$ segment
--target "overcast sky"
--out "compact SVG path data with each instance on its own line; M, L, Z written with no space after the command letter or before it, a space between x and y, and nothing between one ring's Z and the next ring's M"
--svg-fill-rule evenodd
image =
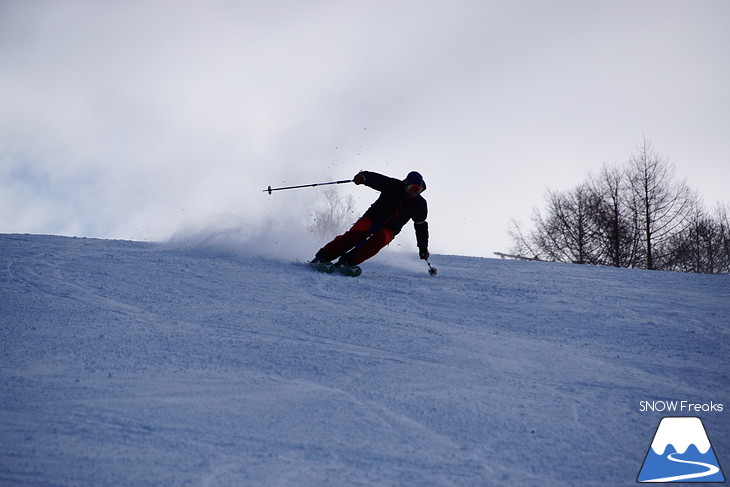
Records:
M245 236L250 228L270 233L273 238L305 231L307 214L321 201L322 188L263 193L262 188L350 178L361 168L401 178L418 169L427 180L432 252L484 256L510 248L506 225L512 217L528 222L532 207L542 206L545 189L569 189L605 163L624 163L647 138L701 194L708 207L730 199L730 6L728 0L494 1L162 1L0 0L0 233L40 233L158 241L195 226L237 226ZM336 191L355 196L359 216L378 194L364 186L340 185ZM394 243L413 247L414 235L409 225Z

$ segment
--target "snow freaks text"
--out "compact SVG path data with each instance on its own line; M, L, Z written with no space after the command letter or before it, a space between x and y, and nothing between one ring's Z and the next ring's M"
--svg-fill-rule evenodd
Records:
M639 408L640 412L658 412L681 413L719 412L723 412L724 407L722 403L716 403L712 401L708 403L699 403L683 400L675 400L671 401L663 400L656 400L648 401L642 400L639 404Z

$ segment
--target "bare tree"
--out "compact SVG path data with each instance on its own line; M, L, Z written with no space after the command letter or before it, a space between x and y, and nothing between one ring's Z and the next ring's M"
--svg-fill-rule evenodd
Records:
M570 191L562 192L546 191L547 207L545 216L535 209L532 218L535 228L528 238L521 237L521 241L515 241L531 251L534 255L542 259L583 264L590 263L595 263L595 246L591 238L590 201L590 192L587 185L581 185ZM515 231L520 229L515 226Z
M521 256L530 257L536 260L546 260L544 255L533 242L532 233L526 234L522 227L522 224L516 219L512 217L508 229L508 233L513 242L512 253Z
M723 205L718 205L716 215L712 215L700 208L697 209L686 232L676 236L673 242L672 254L675 260L674 269L687 272L717 273L730 271L730 236L728 232L728 225L727 208Z
M720 260L718 268L718 272L730 273L730 221L728 207L727 205L718 203L716 213L716 219L719 231L720 255Z
M676 181L673 177L673 167L664 159L655 153L650 143L644 140L644 144L636 155L632 157L629 163L628 177L631 189L631 206L642 232L642 243L646 269L666 269L671 263L670 255L668 251L671 239L686 229L698 200L685 181Z
M620 167L604 165L597 177L589 176L590 198L590 213L593 224L593 231L592 238L596 239L597 251L597 263L617 267L632 267L636 264L638 227L628 204L629 190L628 178L626 172Z
M588 181L571 190L559 192L548 190L546 194L546 210L533 209L532 219L533 229L526 233L514 219L510 229L515 253L554 261L642 268L714 273L730 271L730 228L727 205L719 205L715 216L702 209L698 197L685 180L675 180L673 166L657 154L645 138L643 145L624 167L604 166L598 176L589 176Z
M322 204L312 211L312 218L309 225L310 232L319 237L328 238L343 233L353 221L355 213L354 209L355 203L352 195L343 196L341 192L331 188L322 192Z

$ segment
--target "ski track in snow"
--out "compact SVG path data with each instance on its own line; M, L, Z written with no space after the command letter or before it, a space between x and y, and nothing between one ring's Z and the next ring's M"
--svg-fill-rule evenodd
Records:
M596 486L633 484L661 413L639 412L640 400L685 400L730 404L730 276L711 276L435 255L430 260L439 270L438 277L427 276L425 263L388 252L364 264L361 277L318 274L301 263L262 257L245 249L188 248L134 242L23 235L0 235L0 485L162 485L331 486L354 485L434 486ZM722 464L730 451L730 425L725 412L701 414Z

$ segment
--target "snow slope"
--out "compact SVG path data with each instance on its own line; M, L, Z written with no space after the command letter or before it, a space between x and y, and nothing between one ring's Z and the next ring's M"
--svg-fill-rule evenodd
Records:
M394 253L373 258L358 278L315 273L301 263L265 257L242 244L239 250L44 236L0 235L0 485L364 486L594 486L633 485L661 417L668 415L701 416L721 466L730 464L730 277L434 255L438 276L428 276L423 262ZM724 404L724 411L688 412L641 411L641 400Z

